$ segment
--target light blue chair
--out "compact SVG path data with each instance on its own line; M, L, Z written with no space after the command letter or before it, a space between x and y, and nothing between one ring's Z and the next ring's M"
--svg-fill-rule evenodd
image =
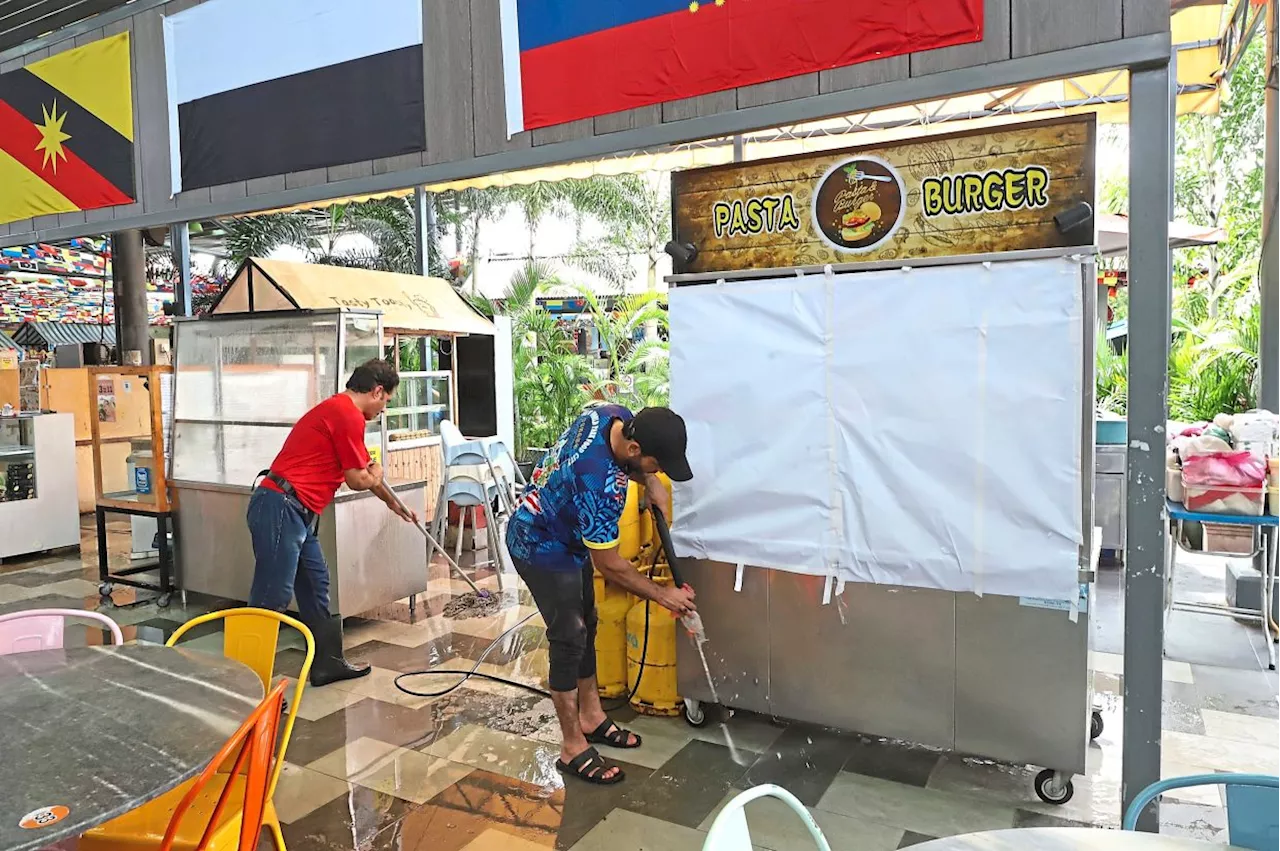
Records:
M1196 775L1162 780L1152 784L1140 792L1126 811L1123 821L1123 830L1134 830L1139 816L1148 804L1164 793L1175 789L1205 785L1225 785L1228 828L1228 841L1231 846L1259 851L1275 851L1280 843L1280 777L1266 775L1221 773Z

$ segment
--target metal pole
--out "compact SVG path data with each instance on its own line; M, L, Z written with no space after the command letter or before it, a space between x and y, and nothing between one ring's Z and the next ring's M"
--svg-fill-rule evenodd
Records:
M139 352L139 365L149 364L149 349L148 344L149 328L146 297L146 282L145 259L141 230L132 229L113 234L113 267L115 291L115 306L119 332L117 344L121 364L129 365L129 352Z
M1124 721L1122 771L1122 802L1126 807L1142 789L1160 778L1166 531L1164 453L1168 403L1168 361L1171 327L1171 259L1168 243L1172 125L1170 68L1167 63L1130 69L1130 129L1129 372L1124 660ZM1152 805L1138 822L1140 830L1158 832L1158 805Z
M179 223L171 226L169 237L174 266L177 273L174 294L174 305L178 316L188 317L192 315L190 243L187 223Z
M1259 349L1260 377L1259 407L1275 412L1280 410L1280 299L1280 243L1277 225L1277 204L1280 193L1280 153L1278 149L1278 133L1280 129L1280 100L1278 96L1277 45L1278 1L1270 0L1266 11L1267 62L1264 72L1268 75L1264 98L1264 192L1261 223L1262 241L1259 275L1261 314Z
M740 163L744 161L745 157L745 143L743 135L736 133L733 137L733 162Z
M435 237L435 212L431 195L420 186L414 189L413 203L415 227L415 244L418 274L425 276L430 275L430 254L432 241Z

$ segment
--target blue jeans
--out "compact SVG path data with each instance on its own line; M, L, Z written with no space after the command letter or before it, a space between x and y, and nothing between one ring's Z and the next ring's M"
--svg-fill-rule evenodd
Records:
M255 570L248 603L254 607L283 612L295 594L302 621L310 625L329 619L329 574L314 528L305 521L302 506L293 498L274 490L260 487L252 493L247 512L247 524L250 532L255 559Z

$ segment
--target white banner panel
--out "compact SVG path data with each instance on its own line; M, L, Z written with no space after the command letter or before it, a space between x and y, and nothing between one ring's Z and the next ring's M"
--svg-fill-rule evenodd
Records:
M1078 548L1082 541L1080 480L1083 312L1079 263L1058 259L857 273L678 288L671 296L672 406L688 420L694 483L679 489L675 540L680 554L885 584L1059 599L1076 595Z

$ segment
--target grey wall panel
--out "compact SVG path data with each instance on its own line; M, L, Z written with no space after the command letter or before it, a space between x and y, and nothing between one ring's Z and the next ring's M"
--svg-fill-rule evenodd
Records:
M245 181L246 193L248 197L263 195L270 193L284 191L286 187L286 180L284 175L273 175L265 177L252 179Z
M291 189L321 185L327 182L327 168L315 168L301 171L288 173L284 176L286 188Z
M910 73L910 61L908 56L897 56L865 62L850 66L822 71L819 75L819 88L821 92L838 91L883 83L907 78Z
M473 107L471 13L471 4L462 0L426 0L424 7L424 62L426 133L428 163L453 161L475 156L475 120Z
M104 36L103 28L96 28L85 33L75 36L73 44L77 47L83 46L100 39Z
M662 122L662 104L627 110L594 118L594 131L596 135L600 135L654 125Z
M1068 4L1058 0L1016 0L1012 7L1011 26L1012 56L1017 57L1034 55L1084 45L1116 40L1122 37L1122 17L1121 0L1072 0Z
M472 68L472 91L474 110L474 156L480 156L500 152L524 149L533 146L530 132L522 132L508 139L507 132L500 31L499 0L470 0Z
M57 227L69 227L84 224L86 220L86 213L81 211L59 214L57 220Z
M370 176L374 173L372 160L335 166L330 166L327 170L327 181L332 182Z
M1125 37L1170 31L1170 4L1165 0L1123 0L1123 30Z
M163 19L159 10L152 10L135 16L131 19L133 56L135 178L141 203L122 208L115 208L114 219L133 214L129 208L143 206L148 212L174 208L178 205L172 195L170 141L164 56Z
M759 106L811 96L819 93L819 74L813 73L737 88L737 108L741 109Z
M246 198L246 185L244 181L209 188L211 203L217 203Z
M720 113L731 112L737 109L737 91L726 91L690 98L679 99L662 104L662 122L673 122L714 115Z
M532 131L532 145L537 146L588 138L594 136L594 121L591 117L579 120L537 129Z
M202 187L200 188L184 191L176 197L176 206L178 210L189 209L211 203L211 187Z
M936 49L910 55L911 76L920 76L982 65L1010 58L1010 30L1011 4L1017 0L984 0L984 39L979 43Z
M427 164L427 153L412 153L374 160L372 164L372 174L377 175L387 174L409 169L414 169Z

